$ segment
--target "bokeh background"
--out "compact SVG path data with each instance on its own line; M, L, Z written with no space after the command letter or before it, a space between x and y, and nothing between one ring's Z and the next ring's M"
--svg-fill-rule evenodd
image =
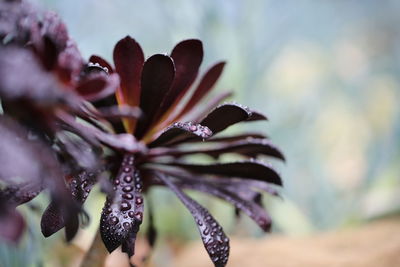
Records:
M157 53L169 53L175 44L183 39L198 38L203 41L205 55L202 70L217 61L225 59L228 63L216 90L233 89L235 100L266 113L270 121L243 125L230 129L231 132L246 129L266 132L285 153L288 163L272 162L282 175L285 185L282 191L283 199L266 198L265 203L274 221L274 232L285 235L296 236L360 225L372 219L397 212L400 207L400 29L400 0L329 1L303 0L254 0L250 1L200 0L195 1L177 0L67 0L35 0L36 4L55 10L64 20L84 56L99 54L111 60L114 43L129 34L141 44L147 56ZM4 266L44 266L69 266L71 254L88 247L98 224L104 197L99 194L89 199L88 206L93 221L68 248L61 244L62 233L45 241L38 232L38 214L25 207L25 213L31 224L25 241L19 248L1 247L0 251ZM170 192L155 189L150 195L156 212L156 225L161 232L154 256L154 266L171 266L175 251L191 240L198 240L197 230L190 215ZM233 218L233 210L225 203L194 195L211 210L230 235L257 238L264 237L256 225L246 218L236 222ZM45 208L46 198L42 197L35 201L35 209Z

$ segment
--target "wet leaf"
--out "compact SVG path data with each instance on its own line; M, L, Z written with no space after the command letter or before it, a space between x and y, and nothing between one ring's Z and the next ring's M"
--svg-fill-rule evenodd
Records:
M176 143L182 140L185 140L189 138L195 138L204 140L212 136L212 132L209 128L202 125L189 122L184 123L175 123L164 130L157 139L152 142L148 145L149 147L164 146Z
M266 231L270 231L271 225L271 218L261 206L253 200L248 200L244 199L237 195L236 191L231 191L225 188L215 186L211 183L207 183L203 182L193 179L185 179L187 180L178 183L181 187L207 193L231 203L238 209L239 209L245 213L259 225L262 230Z
M228 260L229 252L229 240L223 231L221 226L217 222L209 213L205 208L189 197L176 185L172 182L166 177L162 175L158 175L158 178L170 188L177 196L188 209L191 213L196 223L203 242L205 248L211 259L216 267L221 267L225 266Z
M228 127L239 122L245 121L249 119L252 115L252 113L248 107L239 104L233 103L226 103L218 106L205 117L200 123L201 124L206 126L210 128L215 134L222 131ZM229 116L226 115L229 114Z
M52 201L48 206L44 212L41 219L41 229L44 236L48 237L65 227L66 223L70 220L70 233L67 233L67 240L71 240L75 234L78 228L79 224L76 219L77 219L80 211L80 209L74 210L78 213L71 217L71 214L67 214L57 202ZM82 205L86 200L90 192L96 181L96 174L89 172L83 171L77 175L71 178L68 182L69 189L73 199L78 205Z
M110 253L122 244L124 245L123 248L130 256L134 253L133 248L135 238L143 218L143 198L141 193L142 189L142 182L140 174L134 164L134 155L126 154L124 158L119 171L114 180L115 189L114 197L108 197L102 212L100 226L101 237L104 243Z
M114 71L110 64L104 59L101 57L97 55L93 55L89 58L89 62L96 64L96 63L100 65L101 67L106 68L108 73L112 74Z

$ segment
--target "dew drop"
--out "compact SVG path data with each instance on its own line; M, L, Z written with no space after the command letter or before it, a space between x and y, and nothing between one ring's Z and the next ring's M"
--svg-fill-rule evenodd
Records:
M110 224L115 225L119 222L118 218L113 216L113 217L110 218Z
M128 214L129 217L134 218L135 216L134 212L133 211L129 211Z
M129 186L124 186L122 189L122 191L127 192L131 192L133 189L133 187L128 185Z
M125 173L126 171L126 173L131 171L131 168L127 167L126 166L123 170Z
M133 199L133 195L129 193L125 193L121 196L124 198L129 200Z
M114 180L114 184L117 185L121 184L120 183L120 181L121 180L118 179Z
M189 130L193 132L196 131L197 131L197 126L195 125L190 125Z
M120 205L120 210L122 211L126 211L130 209L131 207L131 205L126 201L122 201Z
M124 179L125 182L128 183L132 182L133 179L132 176L125 176Z
M130 227L130 223L126 222L124 222L123 225L124 229L128 230Z
M207 127L205 127L204 130L203 130L206 135L209 136L212 134L211 130Z
M140 212L136 212L135 215L136 218L141 221L143 217L143 214Z
M142 204L143 203L143 199L140 197L136 197L135 199L135 203L138 205Z

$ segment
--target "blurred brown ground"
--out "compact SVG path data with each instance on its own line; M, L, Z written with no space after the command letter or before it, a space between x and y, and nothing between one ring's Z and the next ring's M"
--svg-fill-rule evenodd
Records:
M249 267L300 267L304 266L311 267L317 266L330 267L391 267L400 266L400 218L395 219L388 219L381 221L376 221L359 227L326 233L317 234L305 237L288 237L276 235L268 236L262 239L231 239L231 252L230 259L227 266L232 267L244 266ZM212 266L209 259L204 250L201 243L197 242L188 245L183 249L180 252L172 266L181 267L205 267Z

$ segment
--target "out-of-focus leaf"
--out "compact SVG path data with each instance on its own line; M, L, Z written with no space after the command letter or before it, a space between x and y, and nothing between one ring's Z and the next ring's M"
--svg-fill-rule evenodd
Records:
M103 209L101 217L100 228L102 239L110 253L122 244L123 244L123 248L129 255L133 255L134 244L133 244L143 218L143 211L144 207L143 202L143 198L141 193L142 189L142 182L140 174L134 164L134 155L125 155L119 171L114 181L115 189L114 187L115 193L113 197L108 196L107 200Z
M139 44L135 40L128 36L119 41L114 48L113 56L116 70L120 77L120 87L117 91L117 100L120 105L129 105L134 107L139 106L140 96L140 86L142 70L144 62L144 54ZM133 133L136 125L136 120L132 119L125 119L124 124L128 133Z
M45 183L57 178L53 178L53 175L59 175L60 173L53 154L40 140L29 140L29 133L23 128L11 119L3 115L0 118L0 172L0 178L8 189L2 194L6 194L8 190L14 191L8 195L10 198L6 200L17 205L30 200L38 194L43 188Z
M13 48L9 47L5 48L0 48L0 97L6 101L29 100L38 105L40 104L44 106L62 102L66 98L69 93L61 88L59 83L55 80L54 75L43 70L35 57L30 51L18 48Z
M111 95L115 93L116 90L119 85L119 78L117 74L112 74L108 76L99 76L92 78L87 79L82 82L76 87L76 91L84 98L89 101L97 101Z
M144 64L142 73L141 84L140 107L144 114L143 118L138 121L135 136L140 139L153 121L157 111L168 92L174 79L175 71L174 63L170 57L165 55L157 54L146 60Z
M44 212L41 219L41 229L44 236L46 237L50 236L64 227L66 223L71 215L64 212L62 208L58 203L53 201L49 205ZM84 171L73 177L68 182L70 191L73 198L77 204L83 204L86 200L96 180L95 174ZM71 233L67 234L67 240L72 238L75 230L77 227L76 225L75 227L77 215L75 215L70 223L72 229ZM78 208L76 211L79 212Z
M74 81L78 80L82 70L84 66L84 62L76 45L72 40L67 42L66 47L62 50L58 56L57 65L57 71L59 79L66 84L74 84Z
M118 150L122 150L128 152L139 152L145 149L141 143L137 142L133 135L129 134L110 134L102 131L97 128L88 126L78 122L73 117L68 114L63 112L58 112L57 117L69 126L65 129L77 134L89 142L95 145L95 141L98 140L106 145Z
M142 114L141 110L137 107L131 107L126 105L124 106L113 106L100 108L98 109L99 113L95 114L101 117L113 120L114 119L119 120L122 118L139 118Z
M57 13L56 13L52 11L47 11L43 16L43 18L41 22L41 34L48 37L49 38L53 41L59 51L63 50L67 47L67 43L69 39L68 33L67 29L65 25L61 20Z
M149 147L164 146L171 144L174 144L180 141L185 140L189 138L195 138L204 140L212 136L212 132L209 128L202 125L189 122L184 123L175 123L164 130L157 139L152 142L148 145Z

